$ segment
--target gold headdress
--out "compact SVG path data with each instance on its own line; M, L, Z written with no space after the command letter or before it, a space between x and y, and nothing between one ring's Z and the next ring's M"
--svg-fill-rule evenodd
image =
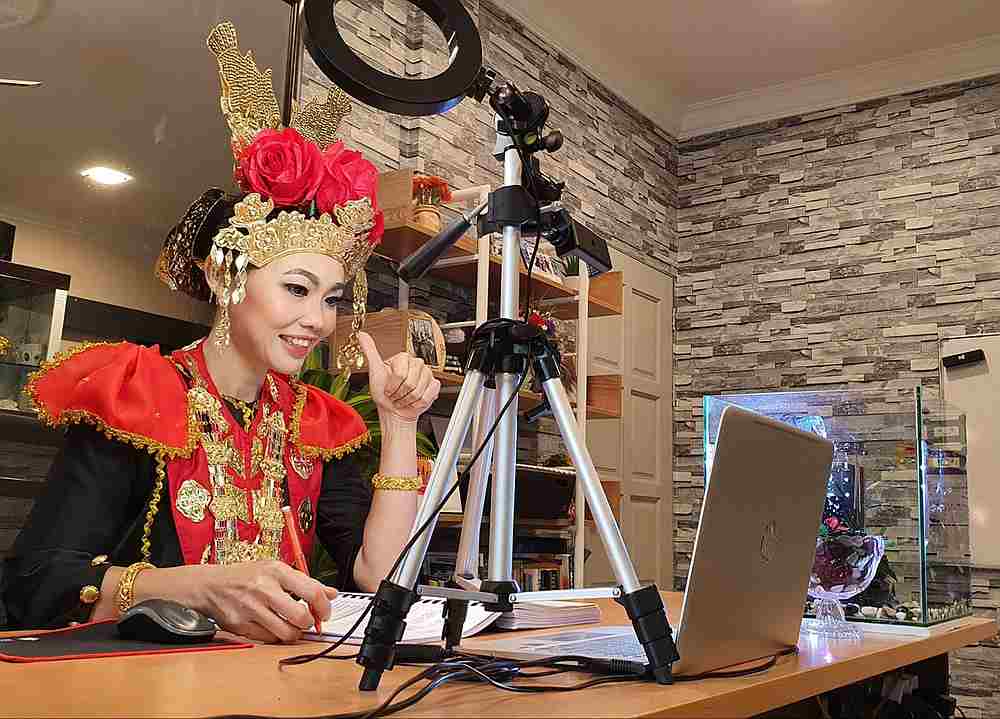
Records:
M354 332L337 362L352 365L361 357L355 334L362 324L368 292L364 266L381 234L381 213L375 208L375 167L355 153L345 150L336 137L341 121L351 110L351 102L341 88L334 88L324 100L311 100L302 105L294 103L288 128L283 127L270 70L259 70L250 51L240 54L235 27L227 21L213 29L206 42L218 62L221 91L221 108L230 129L235 175L245 195L226 198L220 189L209 190L190 207L184 219L170 232L157 264L157 276L172 288L197 296L205 296L200 267L221 310L215 340L224 346L229 340L228 306L244 300L248 266L263 267L276 258L297 252L313 252L341 261L347 280L354 279ZM255 153L266 144L272 149L293 145L297 176L289 185L286 173L271 179L254 164Z

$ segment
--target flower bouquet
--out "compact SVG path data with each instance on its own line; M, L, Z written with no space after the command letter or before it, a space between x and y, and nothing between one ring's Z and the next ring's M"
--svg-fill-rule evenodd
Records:
M852 598L866 590L875 578L880 563L885 553L884 538L853 530L845 523L834 517L828 517L822 524L817 541L815 558L810 579L808 592L811 597L844 600Z
M808 588L808 596L814 599L816 622L809 628L815 633L825 636L839 638L861 638L860 630L846 621L841 602L854 597L865 591L875 578L882 563L885 552L885 538L866 534L862 531L853 529L836 517L830 516L823 521L816 542L816 551Z
M419 175L413 175L413 195L415 206L413 215L415 223L419 224L434 232L441 231L441 215L438 205L452 201L452 196L448 184L445 180L437 176Z
M560 371L563 384L567 394L571 397L576 393L575 333L574 328L566 321L554 318L551 313L532 310L528 315L528 323L542 330L552 342L560 358ZM529 377L524 384L539 394L543 391L538 380L534 377L529 367Z

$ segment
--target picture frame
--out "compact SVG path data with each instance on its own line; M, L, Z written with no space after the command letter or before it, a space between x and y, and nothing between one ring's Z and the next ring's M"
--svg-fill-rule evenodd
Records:
M427 366L436 368L443 364L444 357L438 344L437 336L441 331L436 332L432 318L415 314L411 314L408 320L408 329L414 356L423 360Z

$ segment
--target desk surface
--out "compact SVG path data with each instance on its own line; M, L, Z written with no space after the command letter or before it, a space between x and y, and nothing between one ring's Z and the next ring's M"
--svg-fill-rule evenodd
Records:
M379 690L362 694L356 689L361 669L352 661L320 661L279 671L276 660L320 646L304 642L294 646L258 646L247 650L68 661L28 665L0 664L0 715L117 717L154 716L210 716L226 714L305 716L345 712L373 707L420 669L401 666L384 674ZM764 674L737 679L720 679L664 686L642 683L591 688L577 693L553 695L518 695L479 685L443 686L399 716L637 716L732 717L756 714L971 644L997 634L997 622L972 617L950 632L925 638L870 634L860 641L830 641L802 636L799 654L780 658L778 665ZM601 600L604 624L627 624L623 609L609 600ZM679 616L681 594L664 594L672 625ZM544 681L574 684L589 677L581 674L569 674ZM477 641L471 637L464 645L473 651Z

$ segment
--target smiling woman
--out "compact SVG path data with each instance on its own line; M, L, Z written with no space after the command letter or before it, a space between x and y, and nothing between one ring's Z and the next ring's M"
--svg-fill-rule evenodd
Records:
M308 555L314 539L322 542L339 567L339 586L374 591L401 550L417 509L416 421L437 397L440 386L425 363L402 352L384 361L370 336L359 331L367 292L364 266L382 232L381 212L375 207L375 166L334 139L338 123L351 108L342 92L306 105L282 128L269 78L237 46L235 29L226 22L210 34L207 44L218 59L240 193L231 196L216 188L203 193L167 237L156 272L170 287L218 305L212 335L164 358L157 350L124 343L88 346L51 362L32 378L28 390L43 421L69 427L65 448L53 464L46 487L5 565L3 597L15 626L34 627L114 617L145 598L173 598L213 618L224 629L263 641L291 641L328 614L332 590L293 568L295 538ZM307 354L335 328L338 310L350 285L355 318L340 360L349 368L362 353L369 366L369 384L381 426L381 464L373 482L363 481L350 453L369 439L365 423L351 406L296 379Z

